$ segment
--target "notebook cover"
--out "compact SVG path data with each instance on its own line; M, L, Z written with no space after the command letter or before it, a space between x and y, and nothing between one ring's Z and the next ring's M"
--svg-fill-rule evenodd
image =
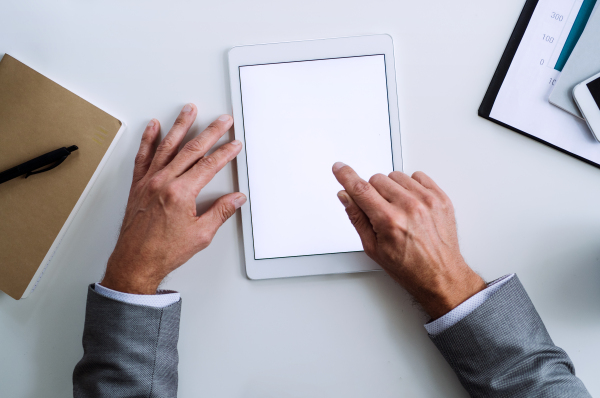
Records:
M0 185L0 289L15 299L20 299L91 178L121 126L120 121L47 78L5 53L0 63L0 171L5 170L58 148L76 145L80 148L71 154L61 165L50 171L27 178L19 177Z
M575 86L600 71L600 34L600 13L597 6L590 18L583 32L572 53L564 67L549 97L549 102L558 107L582 119L583 117L573 98L572 93Z

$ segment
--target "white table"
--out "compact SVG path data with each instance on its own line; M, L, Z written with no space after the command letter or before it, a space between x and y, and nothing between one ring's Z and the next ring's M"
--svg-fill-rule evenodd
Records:
M556 344L567 350L592 395L600 394L598 371L600 320L600 170L477 117L477 110L523 5L523 0L493 1L462 0L410 1L387 0L219 1L12 1L0 5L0 53L6 52L127 122L129 128L66 236L40 286L29 299L17 302L0 292L0 397L68 397L72 390L71 371L82 354L81 342L87 285L99 280L116 239L128 192L133 161L144 124L153 116L169 127L183 104L191 100L200 108L195 134L215 117L231 110L225 53L233 45L389 32L395 40L405 170L425 170L448 192L456 207L462 250L469 264L488 280L517 271ZM427 319L400 288L382 273L301 278L255 282L245 279L238 215L224 225L212 245L171 276L165 286L180 291L184 299L179 346L180 397L467 397L465 392L421 326ZM202 193L203 204L235 188L234 168L227 166Z

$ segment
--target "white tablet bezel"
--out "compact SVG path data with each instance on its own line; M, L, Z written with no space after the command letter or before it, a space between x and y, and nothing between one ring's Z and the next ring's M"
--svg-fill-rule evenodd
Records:
M596 140L600 141L599 135L600 133L600 108L594 99L587 85L589 83L599 78L600 78L600 73L592 77L587 79L574 87L573 92L573 97L585 119L587 124Z
M388 108L389 112L394 170L402 171L402 157L393 42L390 35L375 35L254 45L233 47L228 54L231 92L236 139L242 142L243 148L237 159L239 190L248 197L248 203L241 208L246 274L250 280L328 274L361 272L380 270L379 266L362 252L341 253L255 260L254 255L254 246L251 219L251 200L249 192L248 172L246 159L244 126L242 108L239 67L252 65L373 55L385 55L386 76L388 91Z

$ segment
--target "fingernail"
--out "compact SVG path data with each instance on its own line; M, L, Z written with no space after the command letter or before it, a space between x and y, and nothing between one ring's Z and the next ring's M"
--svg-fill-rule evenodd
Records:
M336 162L333 166L333 168L332 168L334 172L337 171L345 166L346 166L346 164L341 162Z
M236 209L239 209L242 205L246 203L247 199L245 196L238 196L234 201L234 205Z
M230 120L231 116L226 114L222 115L217 119L220 121L226 122Z
M155 124L154 120L151 120L147 125L148 128L151 128L155 126Z
M192 106L189 104L187 104L183 107L182 112L187 113L191 111L192 110Z
M241 141L237 140L235 140L231 142L231 144L237 146L241 146L242 142L241 144Z
M344 193L340 192L337 195L340 201L344 206L346 208L348 207L350 203L348 199Z

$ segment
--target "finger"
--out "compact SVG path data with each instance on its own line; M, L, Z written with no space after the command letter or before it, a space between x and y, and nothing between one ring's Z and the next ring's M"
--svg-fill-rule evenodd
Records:
M197 110L194 104L186 104L183 108L170 131L164 138L157 148L156 153L149 169L149 173L153 174L164 168L173 158L176 154L178 148L189 129L192 125L197 115Z
M407 190L409 191L422 201L426 203L430 203L432 198L436 196L432 191L428 189L424 186L414 179L403 173L398 171L393 171L395 172L390 173L389 177Z
M203 187L204 188L221 169L238 155L242 147L240 140L235 140L220 147L213 153L198 160L192 167L192 168L181 176L186 182L186 185L190 187L197 196Z
M159 135L160 128L160 124L158 120L152 119L146 127L141 139L139 150L135 158L133 177L133 183L135 183L142 179L147 173L154 156L155 148L155 143Z
M432 190L442 193L444 193L444 191L427 175L423 172L422 171L418 171L414 173L413 172L412 178L426 188Z
M404 187L424 204L431 208L443 201L449 200L443 191L437 187L430 178L426 176L428 180L426 184L434 189L430 189L423 185L417 180L403 173L397 171L390 173L390 177ZM421 172L421 174L425 174ZM429 183L433 183L433 185Z
M339 200L344 206L347 214L352 224L356 230L361 240L364 249L367 254L371 253L374 251L376 244L376 236L372 226L367 216L366 215L351 198L346 191L339 191L338 196Z
M372 222L377 220L382 216L382 212L390 205L375 189L372 185L360 178L352 168L340 162L336 162L333 166L332 170L336 178L348 194L367 216Z
M412 174L412 178L423 186L436 197L438 204L441 204L441 208L446 210L454 208L451 201L447 194L428 176L424 172L418 171ZM432 200L427 203L432 203Z
M231 127L233 123L232 117L228 115L222 115L207 127L204 131L184 145L182 149L169 164L167 170L175 176L179 176L185 172L191 167L211 149L215 144Z
M210 244L216 233L222 224L234 214L236 210L242 206L246 201L246 196L241 193L232 193L223 196L216 200L210 208L196 220L198 221L200 245L206 247Z
M397 202L404 196L408 194L407 190L389 177L382 174L376 174L370 178L369 182L377 191L384 199L391 203Z

